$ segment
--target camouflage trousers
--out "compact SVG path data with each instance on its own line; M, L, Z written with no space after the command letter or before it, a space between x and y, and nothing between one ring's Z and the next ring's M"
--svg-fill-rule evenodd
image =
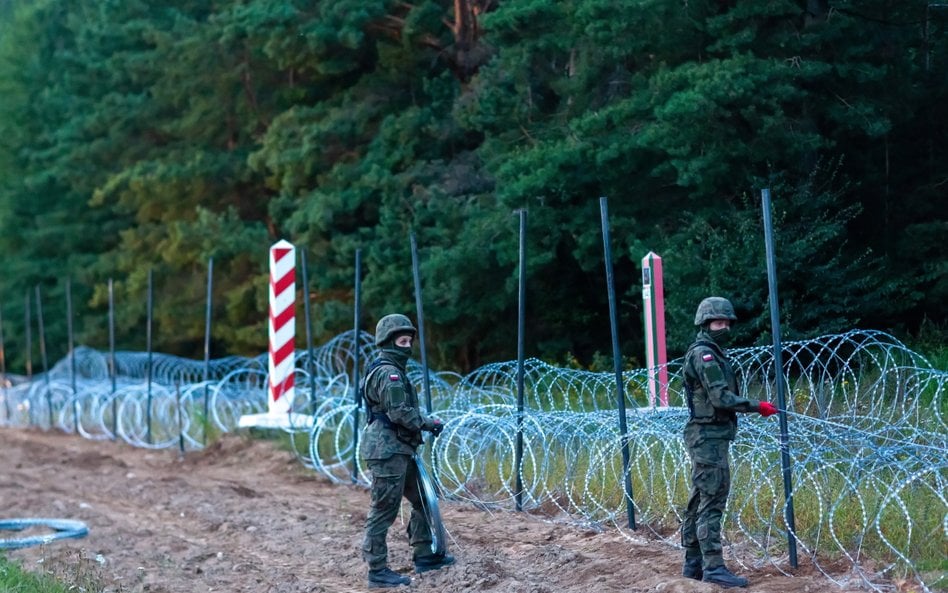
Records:
M366 521L362 550L362 556L371 571L387 566L388 561L387 534L399 513L402 497L408 500L412 507L407 531L414 558L430 555L432 537L430 527L422 509L422 502L417 480L418 475L414 460L408 455L396 454L386 460L366 460L366 464L372 474L371 505Z
M730 472L728 462L728 453L730 441L721 439L709 439L701 442L694 447L689 447L689 453L692 459L692 489L681 529L682 546L685 548L685 560L701 558L704 571L723 565L721 538L721 520L725 509L730 488Z

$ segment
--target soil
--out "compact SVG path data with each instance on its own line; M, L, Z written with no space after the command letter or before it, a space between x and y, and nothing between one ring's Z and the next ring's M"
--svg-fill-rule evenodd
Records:
M0 519L45 517L83 520L90 528L86 538L54 541L46 546L7 551L6 556L30 570L54 566L61 572L90 576L106 591L165 593L231 592L276 593L366 591L366 569L358 553L369 497L363 486L335 484L305 468L291 453L279 449L273 441L231 434L200 452L152 451L53 432L0 428ZM450 551L459 559L454 567L414 576L408 592L563 593L714 593L721 588L680 577L681 552L649 533L589 528L526 513L481 510L467 503L443 501L441 511L451 536ZM747 591L778 593L856 592L865 589L843 564L832 581L802 559L800 568L782 573L771 564L739 571L752 582ZM402 514L389 533L390 566L403 574L412 571ZM0 538L22 537L24 533L0 532Z

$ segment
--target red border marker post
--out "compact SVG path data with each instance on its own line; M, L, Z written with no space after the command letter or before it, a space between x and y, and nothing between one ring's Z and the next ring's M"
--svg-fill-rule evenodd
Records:
M295 396L295 359L296 251L294 246L286 240L281 240L270 247L269 318L268 326L269 342L268 373L268 410L266 414L249 415L239 418L239 426L251 426L280 428L293 427L308 428L312 422L311 417L291 412Z
M296 256L295 247L284 239L270 247L269 318L268 329L269 341L268 369L269 373L268 392L268 411L271 415L288 413L295 396L294 374L295 360L295 303L296 299L295 280Z
M643 297L646 351L649 385L649 406L655 407L657 399L662 407L668 407L668 380L664 307L662 258L653 252L649 252L642 260Z

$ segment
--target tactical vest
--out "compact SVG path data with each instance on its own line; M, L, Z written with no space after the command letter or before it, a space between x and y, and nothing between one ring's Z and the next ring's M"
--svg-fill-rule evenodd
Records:
M384 366L398 367L390 361L378 357L367 369L364 377L360 382L359 390L360 396L365 408L367 420L367 425L377 421L394 432L397 439L413 447L423 442L419 435L402 426L397 424L390 419L380 402L374 402L367 397L366 390L369 382L378 369ZM417 408L417 396L412 385L408 380L406 372L400 370L399 375L407 397L412 398Z
M683 372L683 383L686 395L686 401L689 411L690 421L700 424L737 424L737 414L732 410L722 410L712 406L699 377L688 378L688 372ZM692 362L692 353L697 347L704 346L710 348L717 357L717 361L727 368L729 367L723 352L717 344L709 341L699 340L690 346L685 355L686 366L691 365L692 372L698 373ZM733 389L738 396L736 385L730 385L730 376L725 377L728 382L728 389Z
M380 368L386 364L390 365L393 363L377 357L369 366L360 382L359 389L360 399L363 403L369 424L376 419L373 417L377 414L385 415L379 403L371 402L366 395L366 387L373 374Z

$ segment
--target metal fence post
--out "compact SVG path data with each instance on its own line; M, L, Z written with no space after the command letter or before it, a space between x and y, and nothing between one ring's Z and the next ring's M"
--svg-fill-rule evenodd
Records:
M617 312L613 273L609 228L607 198L600 197L600 204L606 278L608 297L616 389L617 405L619 416L619 429L621 441L623 474L624 480L624 492L627 504L628 527L633 530L637 528L636 524L630 473L630 453L628 441L628 434L621 355L619 344L617 322Z
M782 348L780 332L780 324L775 255L771 216L770 189L762 189L762 203L768 278L769 299L773 338L773 350L780 436L780 449L785 501L785 518L788 528L788 546L790 565L795 568L798 566L795 536L795 523L792 488L791 462L789 452L789 442L782 357Z

